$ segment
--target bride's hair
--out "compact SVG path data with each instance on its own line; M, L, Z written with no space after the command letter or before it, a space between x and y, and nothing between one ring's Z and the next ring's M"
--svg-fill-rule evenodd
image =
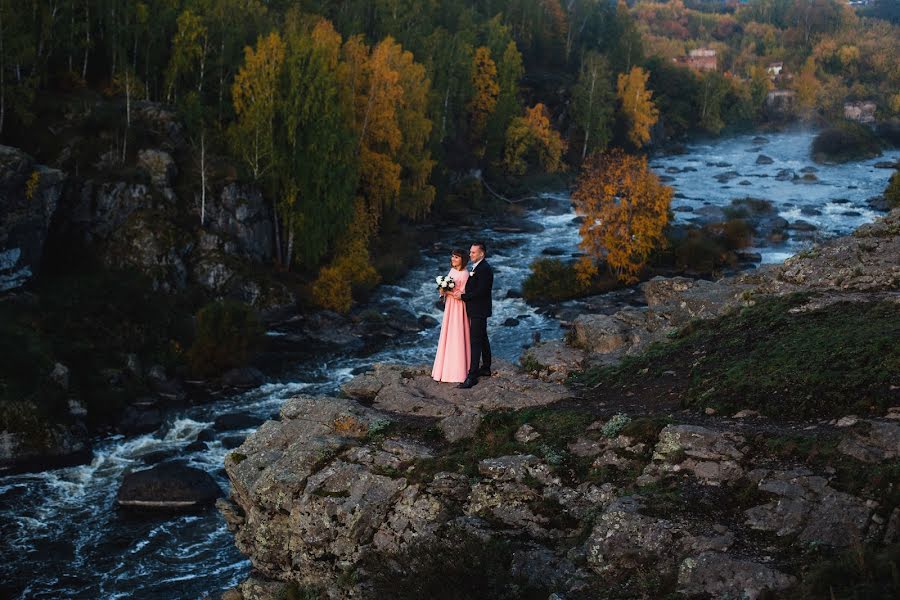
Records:
M468 256L463 250L459 249L455 249L451 251L451 256L456 256L460 258L461 262L460 268L463 269L467 266L468 260Z

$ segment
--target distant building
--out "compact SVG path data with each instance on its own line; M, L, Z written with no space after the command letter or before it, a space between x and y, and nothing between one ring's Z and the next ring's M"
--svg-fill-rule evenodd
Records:
M877 106L875 102L869 101L861 101L859 102L848 102L844 103L844 114L845 118L862 123L875 123L875 114Z
M688 55L677 58L675 62L699 71L713 71L717 70L717 54L716 50L705 48L700 48L690 51Z
M714 49L700 48L699 49L691 50L688 56L688 64L693 68L703 71L715 71L717 68L717 53Z
M771 62L767 68L767 72L771 79L779 76L782 72L783 68L783 62Z

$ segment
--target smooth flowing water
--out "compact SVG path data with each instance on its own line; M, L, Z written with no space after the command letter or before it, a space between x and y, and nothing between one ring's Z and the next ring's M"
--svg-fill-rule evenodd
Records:
M158 432L129 438L115 436L95 442L95 457L90 464L40 473L10 476L0 479L0 598L130 598L153 599L196 598L228 588L248 576L250 562L238 553L219 513L214 508L199 514L163 517L141 517L116 509L115 496L125 473L145 467L142 456L160 450L175 450L186 464L207 470L226 491L228 485L222 466L227 450L217 439L205 451L189 452L183 449L220 414L241 411L268 418L275 414L284 400L299 392L332 393L355 373L374 363L430 364L439 332L437 327L396 339L367 356L326 355L303 363L256 389L218 402L173 413ZM655 158L651 162L660 173L674 178L672 184L682 196L674 204L726 206L733 197L753 196L771 199L787 220L797 219L802 206L815 207L822 215L803 218L819 226L823 235L842 234L875 217L864 201L883 190L892 171L872 168L876 160L837 167L817 167L818 183L806 184L776 181L772 177L781 168L799 170L812 164L807 155L812 132L767 134L768 144L754 144L750 135L690 146L688 154ZM543 339L559 338L563 332L557 320L534 312L522 299L507 296L508 290L520 290L530 263L547 251L564 259L577 251L578 232L566 194L547 195L547 205L525 215L535 227L527 232L511 232L500 227L451 232L439 251L424 250L421 263L396 284L381 287L371 305L378 310L396 307L440 319L441 314L435 303L434 276L448 272L449 247L467 248L473 239L485 239L495 271L494 316L489 323L491 341L495 356L514 362L537 333ZM784 246L763 248L763 262L781 260L795 251L802 242L788 241ZM727 169L741 174L723 188L713 176ZM773 165L755 165L759 152L774 158ZM691 212L677 212L678 219L692 219ZM878 160L898 160L899 151ZM707 163L729 163L730 167L708 167ZM751 185L736 185L746 179Z

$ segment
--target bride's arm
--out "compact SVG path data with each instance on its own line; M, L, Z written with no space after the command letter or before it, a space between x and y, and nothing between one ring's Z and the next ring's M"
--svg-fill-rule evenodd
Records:
M461 300L461 296L464 292L466 284L468 280L468 275L463 280L457 283L457 285L450 294L455 298Z

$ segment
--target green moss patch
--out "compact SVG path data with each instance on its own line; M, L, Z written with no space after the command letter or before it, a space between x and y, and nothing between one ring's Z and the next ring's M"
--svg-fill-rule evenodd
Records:
M653 344L644 354L627 358L618 366L593 369L573 376L570 382L587 386L630 388L642 385L668 371L678 373L684 387L681 400L684 406L732 411L748 408L773 416L788 418L828 417L857 412L883 411L894 396L891 388L900 385L900 309L896 303L836 303L820 310L791 313L791 309L804 304L808 298L802 294L768 299L715 320L699 321L684 328L668 342Z

